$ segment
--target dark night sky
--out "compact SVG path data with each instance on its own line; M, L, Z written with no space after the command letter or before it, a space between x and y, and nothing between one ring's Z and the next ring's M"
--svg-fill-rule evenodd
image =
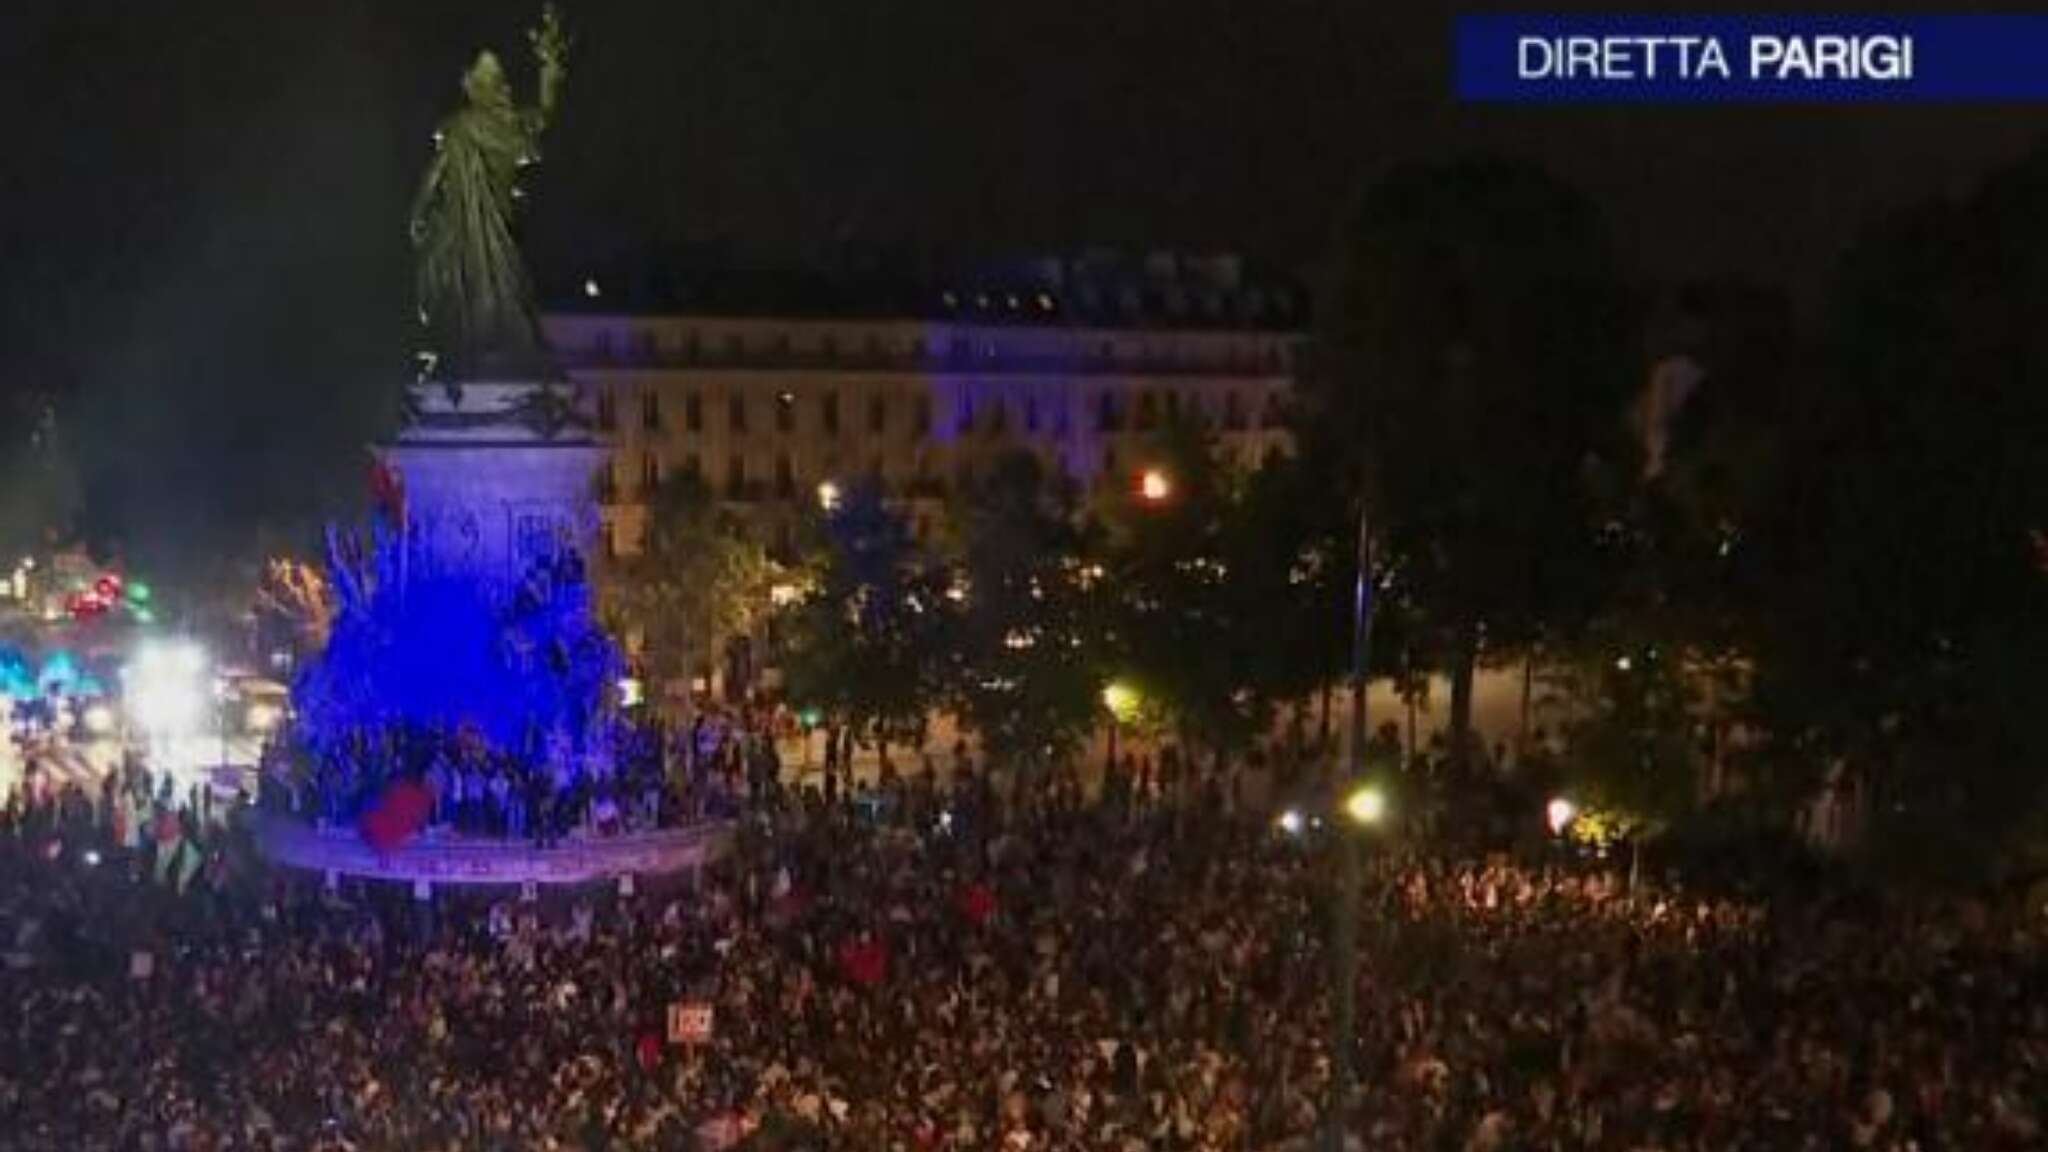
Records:
M652 252L709 264L843 264L886 258L946 265L992 255L1093 244L1234 249L1294 269L1320 254L1348 189L1393 163L1487 151L1537 158L1602 201L1624 249L1652 279L1730 272L1812 293L1838 250L1871 216L1930 193L1958 190L2034 143L2048 110L1973 108L1470 110L1448 98L1448 4L1442 0L880 0L865 4L796 0L582 0L564 6L577 41L565 111L537 181L529 250L545 273ZM98 491L175 496L231 518L287 511L308 461L343 460L369 428L363 396L385 395L404 370L409 281L402 217L436 117L451 107L468 54L488 44L523 63L527 4L380 0L180 0L176 3L10 0L0 33L0 389L43 384L77 393L100 441ZM313 434L278 430L291 416L319 422Z

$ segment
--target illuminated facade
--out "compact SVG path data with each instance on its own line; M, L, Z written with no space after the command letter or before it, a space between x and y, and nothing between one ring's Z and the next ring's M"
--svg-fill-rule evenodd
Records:
M602 285L592 280L577 311L552 311L544 321L549 343L574 380L588 392L612 451L597 480L608 543L618 553L635 550L642 528L644 494L668 474L693 471L719 497L760 509L764 521L786 523L821 487L873 480L911 511L914 531L929 532L944 499L998 453L1023 448L1082 485L1120 482L1140 474L1147 440L1172 420L1199 420L1212 431L1222 452L1247 467L1286 443L1283 416L1301 341L1291 298L1194 284L1169 293L1110 295L1104 308L1082 312L1071 284L1061 294L1042 286L944 291L898 318L742 315L609 304Z

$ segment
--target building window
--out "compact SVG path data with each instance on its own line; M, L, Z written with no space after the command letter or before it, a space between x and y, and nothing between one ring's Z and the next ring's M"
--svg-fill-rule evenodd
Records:
M837 436L840 430L839 401L836 391L828 391L821 397L821 413L824 432L829 436Z
M650 330L641 330L635 334L635 350L638 357L644 360L653 360L656 352L656 337L654 332Z
M1169 389L1165 395L1165 411L1167 424L1177 424L1181 418L1181 398L1177 391Z
M600 361L611 359L612 348L611 335L609 331L600 329L595 335L592 344L593 355Z
M1157 402L1155 394L1150 389L1139 393L1134 420L1134 428L1139 431L1149 431L1155 426L1157 419Z
M881 455L873 455L868 462L867 477L878 488L884 480L884 463Z
M932 404L928 395L920 395L916 397L914 405L913 436L920 440L930 436L932 421Z
M661 475L659 456L651 451L643 455L640 482L640 489L643 496L652 495L659 486Z
M661 414L658 394L650 388L642 394L642 428L646 431L659 431L661 427Z
M884 396L878 394L870 398L868 406L868 432L872 435L882 435L886 429L886 400Z
M1284 415L1278 395L1270 392L1265 399L1260 419L1260 428L1269 430L1281 428L1284 423Z
M614 397L610 389L604 389L598 394L596 419L599 429L609 431L616 427L616 407Z
M687 431L694 434L702 431L703 420L702 399L701 393L693 391L687 394L685 404L686 408L685 419Z
M972 398L963 395L956 412L955 436L963 436L968 434L972 431L974 424L974 411Z
M1122 414L1117 396L1113 392L1105 391L1098 395L1096 419L1097 431L1105 433L1120 431L1122 426Z
M691 453L686 456L684 464L684 471L693 483L701 484L703 480L702 460L697 453Z
M967 460L962 460L956 465L955 478L957 489L963 493L970 492L974 486L975 474L972 462Z
M616 463L608 459L599 472L596 481L598 498L601 503L610 504L616 500L618 488L616 474Z
M1225 393L1223 423L1227 431L1243 431L1245 422L1242 404L1238 393L1234 391Z
M788 453L778 453L775 468L775 493L778 499L787 500L793 498L795 491L795 484L792 463Z
M795 419L795 398L791 392L784 391L777 394L776 402L776 427L779 432L788 433L794 431Z
M1040 416L1038 404L1035 396L1028 396L1025 401L1025 423L1027 432L1035 434L1039 431L1040 423Z
M746 484L746 471L743 457L736 452L729 460L726 483L727 497L734 500L739 500L745 498Z
M987 428L988 434L992 437L1001 436L1007 429L1007 406L1004 400L999 397L994 401Z
M744 433L747 428L747 421L745 399L743 395L736 392L729 397L728 407L729 411L729 429L735 433Z
M1117 452L1113 444L1104 448L1103 464L1104 474L1109 477L1114 477L1118 468Z
M609 521L604 521L601 527L601 544L605 558L610 559L616 558L617 554L614 527Z
M830 358L836 357L838 350L838 342L835 335L829 332L821 336L820 347L823 357Z
M744 354L744 342L740 334L735 332L724 335L722 342L725 356L730 360L740 360Z

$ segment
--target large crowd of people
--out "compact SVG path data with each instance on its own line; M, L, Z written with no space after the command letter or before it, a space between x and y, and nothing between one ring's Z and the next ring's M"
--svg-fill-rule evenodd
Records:
M187 886L162 880L152 837L125 851L83 794L11 805L0 847L0 1134L18 1152L691 1148L1193 1150L1308 1148L1322 1121L1330 1073L1330 828L1287 834L1213 780L1168 803L1127 779L1092 799L1068 776L1019 796L970 768L945 783L925 768L861 796L796 793L757 773L729 856L692 886L440 899L425 916L406 890L340 890L268 871L242 848L235 820L205 835L206 864ZM1369 858L1359 917L1353 1148L1401 1150L2021 1149L2048 1146L2048 967L2024 922L1879 900L1741 904L1665 885L1633 892L1601 872L1440 854L1391 833ZM682 1003L696 1031L672 1038L670 1008Z

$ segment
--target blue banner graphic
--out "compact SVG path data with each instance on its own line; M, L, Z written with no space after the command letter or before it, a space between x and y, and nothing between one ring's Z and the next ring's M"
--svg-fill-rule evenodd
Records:
M1487 103L1787 103L2025 102L2048 100L2048 15L1660 17L1619 15L1529 16L1490 14L1457 17L1455 28L1456 91L1460 101Z

